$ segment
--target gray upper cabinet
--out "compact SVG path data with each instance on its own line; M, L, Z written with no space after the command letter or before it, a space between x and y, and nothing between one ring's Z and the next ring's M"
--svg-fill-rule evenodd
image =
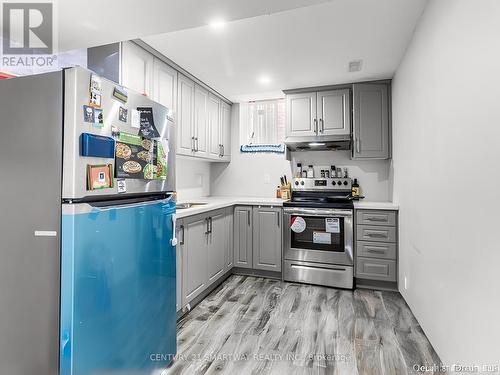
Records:
M153 66L153 100L161 104L170 109L175 118L177 102L177 71L162 61L155 58Z
M349 136L351 131L350 98L350 89L337 89L335 90L290 94L286 96L287 114L287 137L311 137L316 138L324 136L341 135Z
M220 114L221 126L220 130L221 148L222 153L221 156L222 160L226 161L230 161L231 157L231 146L230 148L231 140L231 106L223 101L221 104L221 116Z
M253 264L252 259L252 235L253 231L252 220L252 207L248 206L236 206L234 209L234 266L244 268L252 268Z
M208 252L207 250L208 258L208 283L210 284L218 279L224 273L226 253L226 247L227 243L226 236L227 231L225 209L222 209L210 214L208 218L209 229L208 230Z
M384 83L353 84L353 146L352 157L355 159L386 159L390 158L390 124L389 85Z
M287 126L286 132L288 137L293 137L316 136L318 128L317 117L316 119L317 103L317 96L315 91L311 93L303 93L291 94L286 96Z
M209 129L208 132L209 138L208 153L209 157L214 158L218 158L222 156L221 139L221 102L219 98L212 94L209 94L208 101L208 125Z
M208 156L208 144L209 124L208 101L209 95L208 91L195 83L194 110L194 123L195 145L195 155L198 156L204 157Z
M195 147L194 122L194 95L195 85L193 81L186 77L179 74L178 79L178 100L176 121L177 145L177 154L188 155L193 155Z
M339 90L321 91L317 93L317 105L318 133L320 135L349 135L351 131L350 96L350 89L345 89L343 90Z
M281 271L282 255L282 216L280 208L264 207L259 206L253 208L253 268L258 270Z
M207 287L207 263L208 259L207 248L208 222L206 216L195 216L184 219L184 229L185 237L183 247L183 267L182 278L183 299L185 303L189 303Z

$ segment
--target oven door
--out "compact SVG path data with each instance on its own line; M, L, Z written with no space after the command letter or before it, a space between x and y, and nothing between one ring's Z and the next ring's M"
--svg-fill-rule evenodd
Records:
M288 207L284 209L284 258L290 260L341 265L353 266L353 210L345 209L292 208Z

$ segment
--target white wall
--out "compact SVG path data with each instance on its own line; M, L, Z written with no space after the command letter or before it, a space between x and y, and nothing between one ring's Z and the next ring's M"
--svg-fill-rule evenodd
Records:
M358 161L350 160L348 151L317 151L295 152L291 154L291 161L285 159L285 155L271 154L242 154L239 150L240 145L239 126L240 117L239 104L234 104L232 114L232 125L231 144L232 160L230 164L223 164L213 163L211 170L211 195L240 195L260 197L274 197L277 186L280 182L280 176L285 174L290 179L297 162L301 162L305 165L312 164L316 166L326 166L335 165L349 168L351 177L358 177L360 183L367 200L387 201L392 199L392 185L390 181L390 162L382 160L368 161Z
M401 291L441 358L448 366L454 363L473 364L500 363L500 245L498 236L500 203L500 95L500 0L431 0L420 21L411 44L393 80L394 195L400 206L400 285ZM408 290L403 288L405 275L408 281Z
M176 162L176 179L178 200L181 201L203 197L210 195L210 163L208 162L184 158L182 157L177 157Z

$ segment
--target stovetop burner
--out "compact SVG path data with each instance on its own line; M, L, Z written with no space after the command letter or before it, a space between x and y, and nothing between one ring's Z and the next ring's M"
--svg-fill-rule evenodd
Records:
M326 208L341 208L350 209L354 208L352 196L347 192L340 193L338 192L333 193L319 192L292 192L292 196L291 200L283 203L284 206L291 207L303 207Z

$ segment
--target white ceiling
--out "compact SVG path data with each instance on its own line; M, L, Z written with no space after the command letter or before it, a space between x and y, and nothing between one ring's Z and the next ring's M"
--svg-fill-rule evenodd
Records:
M223 30L214 30L208 26L194 28L141 38L147 43L233 101L255 100L282 96L281 89L351 82L392 77L411 38L415 26L428 0L333 0L322 4L229 22ZM363 58L363 66L360 72L348 73L348 61ZM264 75L270 79L270 83L262 84L257 81Z
M291 9L323 3L330 0L146 0L53 0L57 12L56 17L58 28L58 46L61 51L89 47L156 34L206 25L217 17L222 17L228 21L268 14Z

